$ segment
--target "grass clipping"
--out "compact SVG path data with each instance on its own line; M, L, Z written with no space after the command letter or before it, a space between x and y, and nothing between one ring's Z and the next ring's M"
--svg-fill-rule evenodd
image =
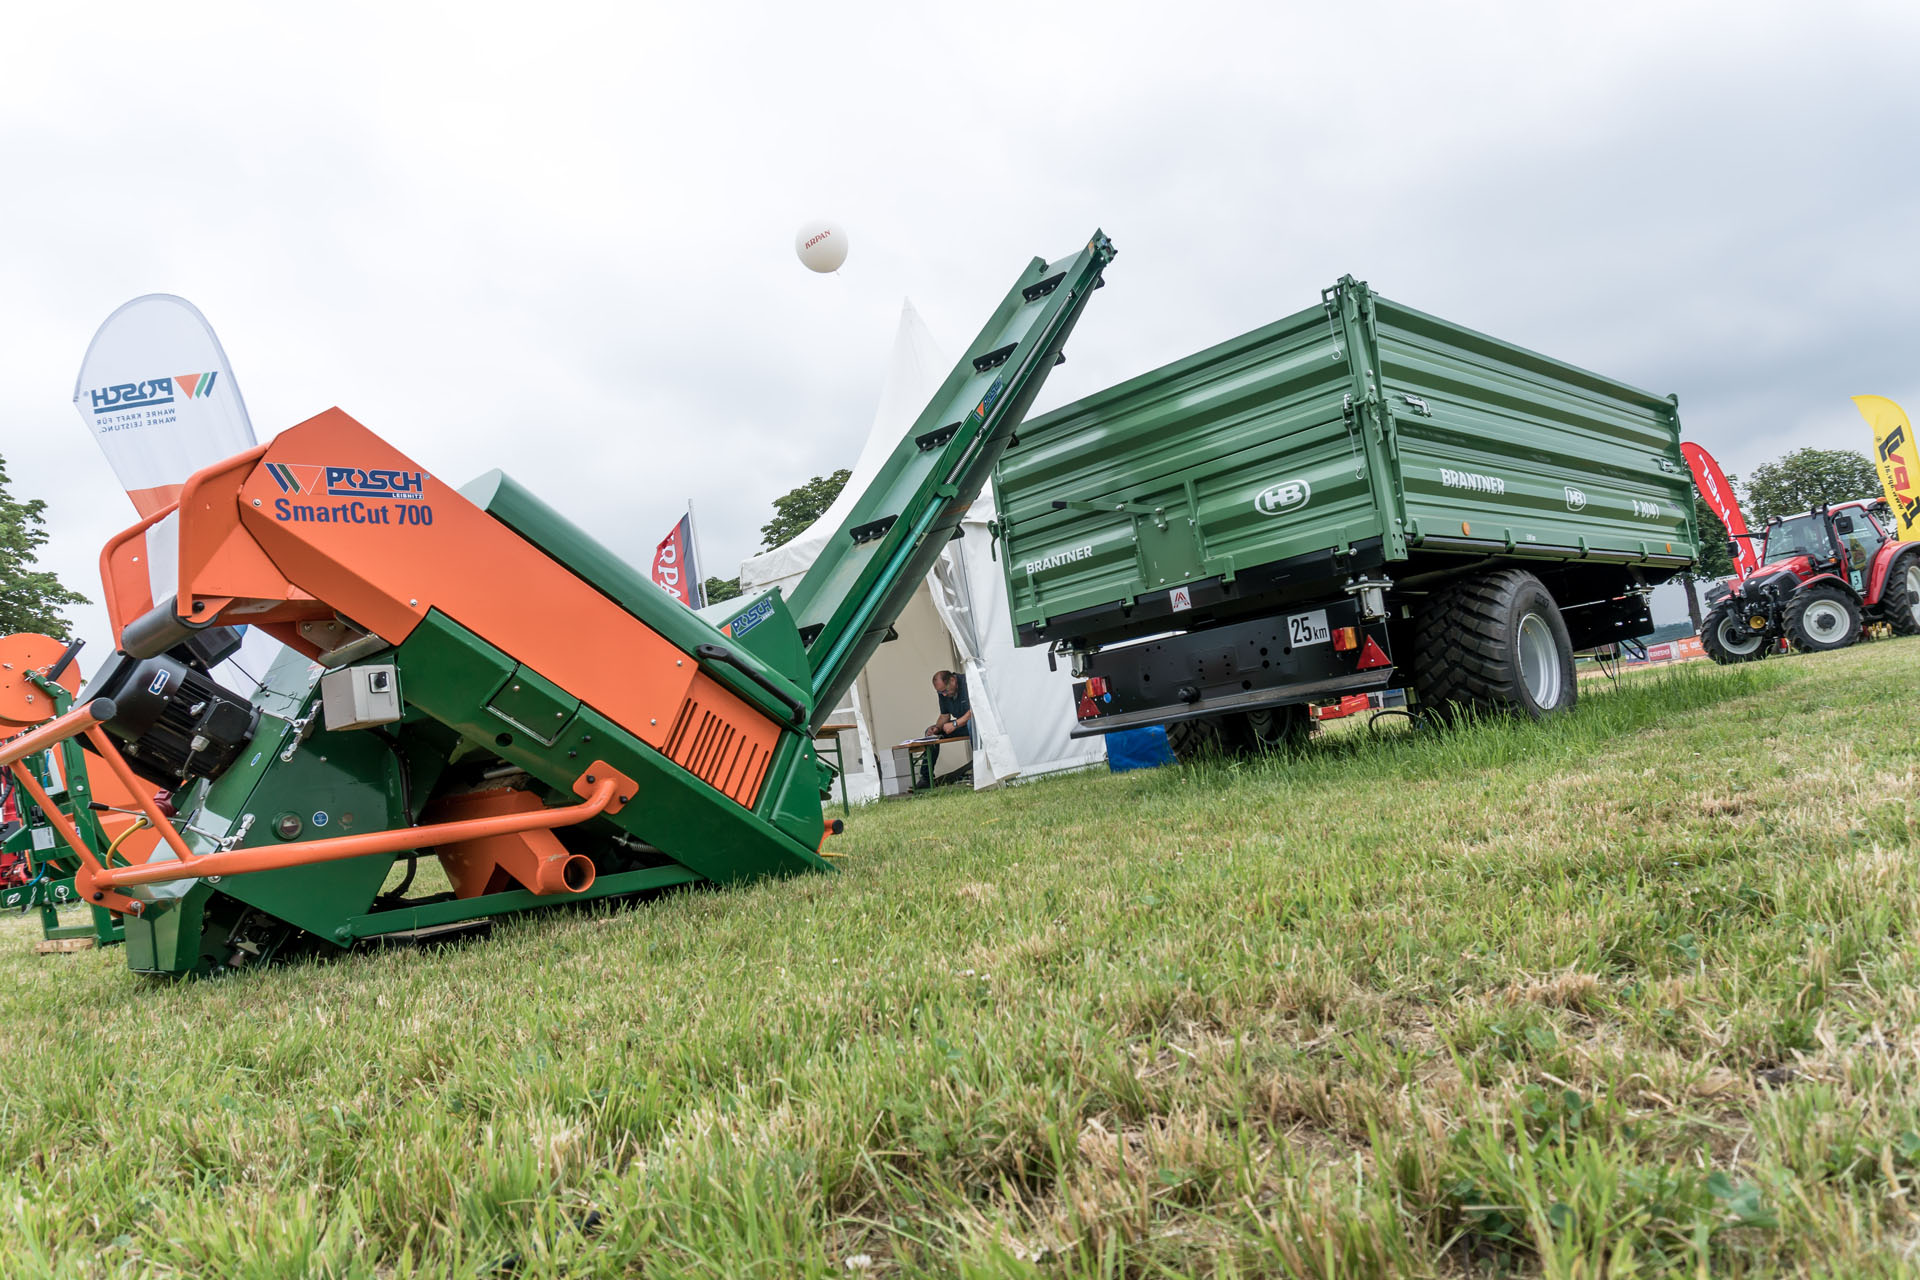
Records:
M34 957L28 920L1 930L0 1274L350 1276L1222 1275L1911 1275L1920 1171L1920 867L1916 847L1915 640L1828 655L1590 685L1576 714L1546 725L1488 722L1441 734L1345 732L1260 762L1052 779L991 794L940 794L855 814L842 875L668 895L629 909L520 918L479 946L371 953L178 986L135 981L117 951Z

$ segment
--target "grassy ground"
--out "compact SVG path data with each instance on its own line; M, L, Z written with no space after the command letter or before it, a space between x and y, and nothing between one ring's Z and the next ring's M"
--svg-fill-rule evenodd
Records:
M178 986L134 981L115 952L34 958L26 920L0 929L0 1274L27 1275L1473 1275L1911 1275L1920 1264L1920 831L1915 815L1920 641L1893 641L1823 657L1680 671L1584 691L1578 714L1547 726L1492 723L1445 735L1333 735L1290 760L1049 780L996 795L936 795L855 815L844 875L669 897L632 909L516 920L484 945L368 954Z

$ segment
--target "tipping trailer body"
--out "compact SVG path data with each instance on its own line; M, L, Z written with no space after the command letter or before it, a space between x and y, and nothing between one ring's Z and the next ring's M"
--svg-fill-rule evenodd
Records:
M157 975L208 972L298 950L344 949L359 940L461 928L509 912L681 885L822 870L830 770L816 757L812 733L983 484L1114 254L1098 232L1083 249L1054 263L1033 260L867 493L835 546L788 604L776 593L695 614L499 471L457 489L336 408L282 432L270 442L194 474L176 504L111 540L100 563L118 649L66 713L0 745L0 765L19 777L38 751L82 740L134 793L159 838L150 853L121 866L87 833L65 823L76 895L124 920L129 967ZM239 623L260 627L290 647L250 699L222 688L209 674L228 644L216 638ZM410 893L420 858L438 858L449 889Z
M1348 276L1323 293L1322 303L1029 421L995 473L1006 581L1018 641L1074 652L1082 672L1106 677L1097 707L1082 698L1083 732L1330 698L1389 682L1409 657L1405 627L1423 597L1462 573L1519 565L1551 586L1576 648L1650 631L1643 590L1685 569L1696 557L1691 497L1675 402L1389 301ZM1356 667L1365 646L1304 652L1346 627L1401 660ZM1366 583L1383 584L1392 616L1367 616ZM1149 636L1163 637L1122 657L1113 647Z

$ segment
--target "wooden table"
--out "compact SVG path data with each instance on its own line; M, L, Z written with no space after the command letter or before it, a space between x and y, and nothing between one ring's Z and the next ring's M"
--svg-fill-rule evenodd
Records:
M912 739L897 744L894 749L898 751L905 750L908 754L907 789L909 793L914 789L913 782L920 762L930 748L951 743L971 743L972 739L969 733L941 737ZM929 770L929 790L934 782Z

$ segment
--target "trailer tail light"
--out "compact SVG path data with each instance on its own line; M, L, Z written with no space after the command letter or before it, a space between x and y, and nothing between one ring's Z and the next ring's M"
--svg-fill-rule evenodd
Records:
M1104 677L1093 677L1085 682L1077 706L1076 712L1078 720L1084 721L1096 718L1102 713L1102 704L1110 700L1108 682Z
M1339 652L1346 652L1358 648L1360 643L1358 627L1340 627L1333 630L1333 648Z

